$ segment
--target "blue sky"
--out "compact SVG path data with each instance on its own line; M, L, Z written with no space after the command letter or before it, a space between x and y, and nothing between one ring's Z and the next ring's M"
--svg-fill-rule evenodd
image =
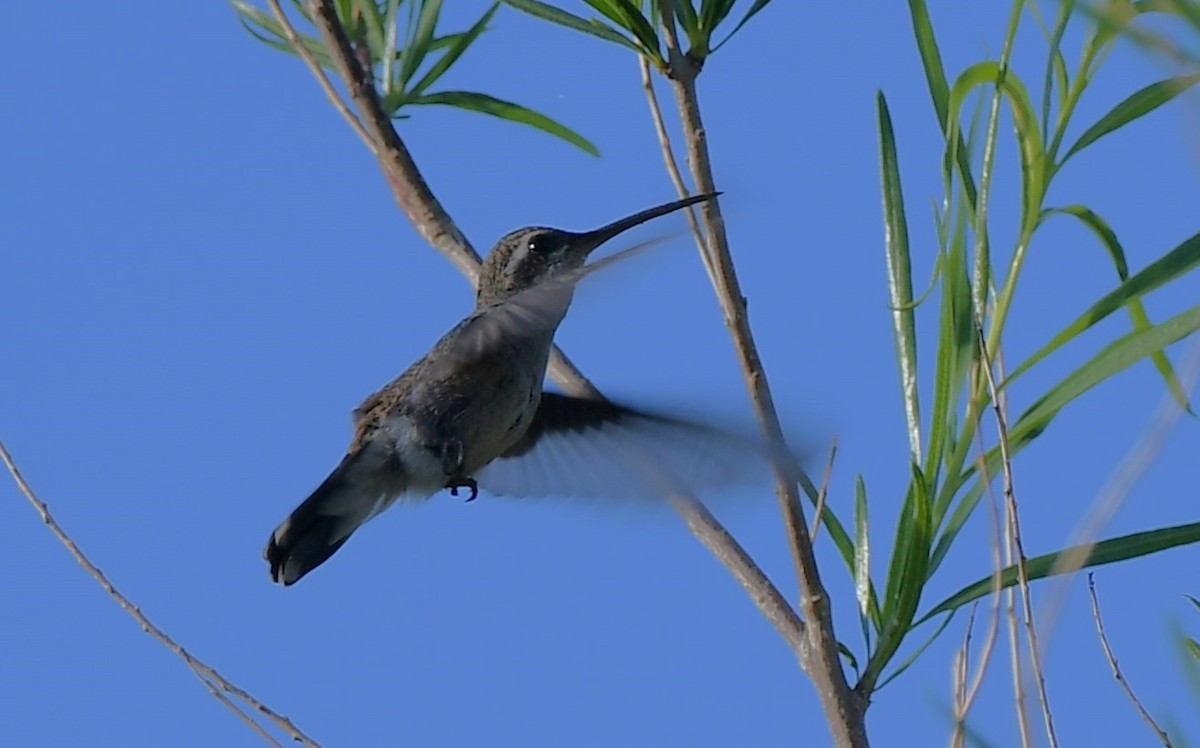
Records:
M0 51L8 75L0 230L5 262L0 295L6 352L0 435L60 521L112 580L177 640L327 745L824 745L828 739L815 696L787 648L732 580L665 507L449 498L393 509L359 533L327 566L289 590L271 585L260 553L268 533L336 464L349 438L349 410L421 354L471 307L468 285L402 219L375 165L299 63L251 40L224 3L5 5L0 22L19 30ZM708 63L700 83L710 143L754 330L788 429L819 451L835 433L841 445L829 502L848 517L857 472L871 493L878 578L908 470L883 271L874 96L882 88L892 106L920 286L931 272L940 142L903 3L881 3L854 15L835 4L775 2ZM476 49L446 78L447 87L482 90L544 111L592 138L604 155L598 160L531 130L452 110L420 109L400 129L434 189L481 251L504 232L529 223L584 229L671 198L631 55L502 9ZM1 483L0 725L11 745L248 746L260 743L80 570L10 483ZM748 416L744 387L719 312L695 254L682 239L582 292L558 339L599 387L618 398ZM1196 102L1161 110L1071 162L1051 200L1093 205L1121 235L1135 270L1197 231ZM1029 552L1060 548L1149 420L1164 391L1151 366L1142 363L1086 395L1014 464ZM1151 710L1200 741L1196 694L1188 693L1169 634L1174 621L1200 634L1200 620L1180 596L1197 593L1197 550L1189 548L1098 572L1108 631L1127 676ZM1111 678L1097 644L1080 579L1048 646L1047 679L1063 744L1145 745L1152 739ZM1008 360L1021 360L1115 283L1112 268L1090 236L1066 222L1038 235L1015 306ZM952 657L963 630L958 620L913 669L875 696L868 722L876 746L944 744ZM1200 430L1185 418L1105 534L1194 521ZM717 513L791 599L796 586L767 476L760 485L717 501ZM937 3L931 10L950 72L999 49L1007 3ZM1120 46L1082 103L1076 133L1132 91L1169 73L1130 46ZM1016 742L1006 661L1001 652L974 712L974 726L997 746ZM1115 317L1031 374L1012 396L1017 410L1129 325ZM988 571L988 525L982 513L929 591L931 602ZM825 536L817 544L843 639L859 647L851 584ZM1016 205L1013 148L1004 144L993 223L1004 246ZM1192 276L1147 301L1159 321L1193 303L1200 286ZM1039 36L1029 23L1016 50L1017 70L1037 81L1043 60ZM463 27L487 5L462 1L445 13L449 27Z

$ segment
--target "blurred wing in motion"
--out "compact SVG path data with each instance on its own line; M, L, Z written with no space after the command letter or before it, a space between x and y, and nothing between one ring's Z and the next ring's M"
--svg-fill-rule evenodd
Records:
M716 489L757 481L767 482L771 473L767 449L749 437L680 419L651 414L604 401L544 392L533 422L519 442L476 474L480 488L495 495L521 497L570 496L584 498L652 498L680 492L696 495Z

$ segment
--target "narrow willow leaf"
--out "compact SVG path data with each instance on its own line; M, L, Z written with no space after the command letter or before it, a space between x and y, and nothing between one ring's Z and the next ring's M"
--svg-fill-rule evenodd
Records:
M710 34L701 29L696 11L691 0L675 0L673 6L678 23L686 35L692 49L707 48L707 42ZM652 9L659 10L659 3L652 3Z
M911 466L912 477L898 524L886 588L882 617L883 625L876 650L872 654L862 678L863 687L869 692L909 632L928 577L928 565L931 540L931 502L927 480L916 463Z
M1135 533L1101 541L1087 550L1087 546L1073 546L1051 553L1028 559L1026 563L1028 578L1032 581L1051 576L1061 557L1073 557L1085 551L1083 569L1145 556L1181 546L1200 542L1200 522ZM917 622L917 626L937 615L956 610L966 604L990 594L995 584L994 575L990 574L956 592L935 606ZM1006 588L1016 585L1018 578L1016 566L1009 566L1001 571L1001 587Z
M1200 304L1158 325L1128 333L1107 346L1098 354L1059 383L1026 410L1014 425L1010 433L1016 438L1021 438L1026 431L1044 429L1057 412L1091 388L1142 359L1200 328Z
M837 645L838 650L842 657L846 659L854 671L858 672L858 664L857 659L850 648L841 642L839 641Z
M934 388L934 403L930 418L925 473L936 478L942 471L948 452L952 457L957 426L957 406L969 379L969 371L979 355L971 311L971 290L967 274L967 226L974 220L964 200L956 200L952 229L945 242L938 333ZM939 527L954 495L943 490L934 504L934 528Z
M1175 248L1129 278L1114 290L1100 299L1012 372L1005 382L1005 386L1049 354L1125 305L1131 300L1136 299L1189 272L1200 265L1200 232L1183 242Z
M244 19L239 20L245 30L259 41L276 50L289 54L297 54L290 42L282 37L269 37L255 29ZM302 44L313 56L321 66L328 69L332 68L332 62L325 50L323 44L314 38L301 35L297 35Z
M231 0L231 4L239 16L239 20L244 29L261 42L277 50L290 54L297 54L285 35L283 29L274 16L243 0ZM322 43L313 37L298 34L301 43L317 60L325 68L331 67L331 61Z
M579 134L550 118L520 105L477 92L455 91L446 91L421 95L411 100L409 104L420 105L446 105L478 112L533 127L560 138L574 145L589 154L598 157L599 152L595 145Z
M734 5L734 0L701 0L700 23L701 28L711 34L730 13Z
M1044 147L1044 140L1031 99L1024 85L1014 71L1009 69L998 84L1007 95L1012 108L1017 140L1021 153L1021 164L1023 180L1021 226L1026 236L1030 235L1037 224L1045 191L1048 185ZM1015 280L1017 268L1013 267L1009 277Z
M455 44L450 47L410 89L413 94L420 95L431 85L439 79L486 29L489 22L499 8L499 3L495 3L482 17L465 32L459 36Z
M950 117L949 87L925 0L908 0L913 30L925 73L927 84L938 121L947 143L947 153L953 151L968 200L973 212L976 203L977 191L973 178L969 161L969 152L957 126L951 128Z
M1061 163L1065 163L1071 156L1108 134L1147 114L1176 97L1200 81L1200 73L1171 78L1151 84L1134 93L1118 104L1083 133L1064 155Z
M1184 597L1200 612L1200 600L1190 595L1185 594Z
M566 12L538 0L502 0L507 4L528 14L607 41L618 44L640 54L642 50L638 45L616 30L598 21L586 19Z
M420 10L418 15L416 27L402 57L400 69L398 73L400 84L398 88L407 89L409 82L428 54L436 29L442 5L442 0L421 0Z
M893 128L885 97L881 91L877 95L878 122L880 143L880 160L889 297L909 446L914 461L921 462L920 412L918 399L917 348L913 301L911 263L904 204Z
M970 66L961 73L950 88L949 101L949 116L953 131L957 131L958 114L968 97L975 89L985 86L998 87L1008 101L1011 108L1021 156L1022 191L1021 224L1023 234L1028 235L1036 224L1042 195L1046 186L1043 141L1037 122L1037 118L1025 86L1011 69L1005 71L997 61L983 61ZM1016 276L1010 272L1010 280Z
M647 18L641 13L640 8L630 0L610 0L615 4L620 18L618 22L628 30L641 44L641 52L661 64L663 60L661 52L661 45L655 30Z
M1119 278L1123 283L1128 280L1127 262L1123 247L1109 224L1095 212L1081 205L1070 205L1060 208L1054 208L1044 211L1044 217L1057 214L1074 216L1095 234L1110 256ZM1176 401L1184 409L1191 412L1187 394L1165 353L1158 352L1151 355L1152 360ZM1134 296L1124 303L1129 312L1134 329L1145 329L1151 326L1151 321L1139 296ZM1023 363L1022 367L1027 368L1052 351L1044 348L1034 355L1041 357ZM1059 347L1075 336L1070 336L1058 342ZM1083 330L1076 330L1076 336Z
M870 550L868 510L866 496L865 483L860 473L856 478L855 491L855 526L856 530L854 570L855 591L861 617L869 617L871 608Z
M752 18L764 8L771 0L755 0L747 12L728 34L717 44L710 49L714 52L719 49L732 39L735 34Z

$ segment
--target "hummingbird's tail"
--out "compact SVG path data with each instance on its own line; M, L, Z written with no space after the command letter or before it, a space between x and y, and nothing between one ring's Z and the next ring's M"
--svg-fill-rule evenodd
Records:
M272 580L289 586L329 559L349 538L355 530L385 506L387 498L383 491L369 490L373 481L358 480L364 471L357 469L364 452L360 450L347 455L325 481L279 525L269 538L263 557L269 562Z

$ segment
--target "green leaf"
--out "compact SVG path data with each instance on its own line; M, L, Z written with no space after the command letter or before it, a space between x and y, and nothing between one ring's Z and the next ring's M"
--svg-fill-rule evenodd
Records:
M872 691L880 675L911 629L912 621L928 578L928 566L932 532L932 504L929 493L929 484L916 463L910 465L912 476L898 523L885 591L882 618L884 624L875 650L868 661L861 683L866 692Z
M768 4L771 0L755 0L747 12L727 36L717 44L711 48L711 52L715 52L723 46L752 18ZM711 38L711 29L708 34L708 38Z
M1036 115L1025 87L1012 70L1006 70L996 61L985 61L971 65L960 74L951 87L948 102L949 132L958 132L959 112L967 98L975 89L987 85L996 86L1007 98L1011 108L1021 156L1020 164L1022 177L1021 206L1021 234L1027 236L1036 223L1042 195L1046 186L1043 144ZM1009 278L1016 279L1011 272Z
M868 509L864 482L860 473L856 478L855 491L855 512L854 516L856 532L854 564L854 576L856 596L858 602L860 617L869 617L871 610L871 602L870 551Z
M701 0L701 7L699 21L701 29L711 34L730 13L734 4L734 0ZM681 3L689 0L680 0Z
M642 50L638 45L619 32L596 20L587 20L537 0L502 0L507 4L528 14L557 24L625 47L640 54Z
M272 48L290 54L297 54L285 35L283 29L274 16L242 0L230 0L244 29L257 39ZM323 67L329 68L332 64L323 44L315 38L298 34L301 43ZM257 30L255 26L263 31Z
M918 396L917 349L913 301L911 264L904 204L893 128L885 97L882 92L877 92L878 121L880 144L880 157L889 299L909 445L913 459L919 461L921 452L920 415Z
M699 20L691 0L674 0L673 7L679 25L683 30L692 49L707 47L707 41L710 36L710 32L705 31L700 28ZM661 9L661 3L654 3L651 9Z
M1059 410L1089 389L1140 360L1193 332L1200 327L1200 304L1161 324L1142 330L1135 330L1119 338L1059 383L1026 410L1010 430L1010 436L1019 440L1027 431L1044 429Z
M659 39L653 27L637 6L630 0L584 0L590 5L610 17L614 21L630 32L641 44L641 53L661 63L662 59Z
M407 89L409 82L429 52L439 18L442 0L422 0L415 28L401 55L398 89Z
M412 94L421 94L452 66L467 49L486 29L488 23L499 8L499 3L495 3L481 18L464 33L458 36L456 40L411 89Z
M1134 93L1118 104L1083 133L1064 155L1060 165L1064 163L1073 155L1108 134L1149 113L1160 106L1168 102L1200 81L1200 73L1167 79L1151 84Z
M1044 211L1043 218L1058 214L1074 216L1095 234L1110 256L1119 278L1123 282L1128 280L1127 262L1123 247L1109 224L1095 212L1081 205L1070 205L1060 208L1052 208ZM1152 360L1176 401L1186 410L1191 411L1187 395L1168 358L1163 352L1151 354ZM1009 380L1088 328L1088 325L1069 333L1061 339L1062 333L1036 353L1010 376ZM1123 303L1129 310L1134 329L1146 329L1152 325L1139 295L1130 298Z
M1044 578L1062 572L1055 568L1062 557L1073 558L1082 554L1083 564L1078 568L1088 568L1127 560L1160 552L1179 546L1200 542L1200 522L1135 533L1101 541L1090 547L1084 545L1068 547L1059 551L1031 558L1025 564L1030 581ZM956 592L935 606L917 622L916 626L937 615L953 611L990 593L995 585L994 575L989 574ZM1001 571L1001 588L1009 588L1018 582L1017 567L1009 566Z
M951 131L949 95L949 87L925 0L908 0L913 31L925 73L927 84L938 121L948 144L947 152L953 149L968 202L974 212L977 196L977 191L971 172L968 150L961 134L956 125Z
M1013 371L1004 383L1005 386L1054 351L1128 303L1195 269L1200 263L1200 232L1183 242L1175 248L1128 279L1115 289L1101 298ZM1095 228L1101 232L1104 228Z
M447 91L424 94L407 102L414 105L445 105L479 112L517 123L528 125L565 140L591 155L599 157L599 151L592 143L574 131L546 116L520 105L477 92L455 91Z

